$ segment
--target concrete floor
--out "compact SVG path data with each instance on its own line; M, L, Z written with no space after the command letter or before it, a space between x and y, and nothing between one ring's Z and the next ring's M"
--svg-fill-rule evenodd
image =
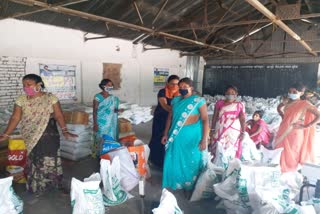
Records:
M152 209L159 205L161 194L161 190L162 170L151 166L151 171L152 177L146 181L146 185L145 189L146 195L143 201L139 196L138 191L138 187L135 187L130 193L135 196L135 197L118 206L106 208L106 213L115 214L148 214L152 213ZM23 186L19 185L15 185L15 188L18 195L21 196L24 202L24 214L71 214L70 197L69 192L64 193L60 191L49 192L37 198L33 195L25 192ZM64 184L66 187L70 187L71 178L74 177L81 180L86 177L90 176L94 172L99 172L99 165L97 161L91 158L87 158L77 162L66 160L63 161L64 175ZM197 202L189 202L185 197L182 191L173 192L177 199L179 207L183 210L185 214L225 213L225 211L220 209L215 209L216 203L212 200L205 200ZM146 143L150 141L152 121L147 123L138 125L133 127L134 130L137 136Z

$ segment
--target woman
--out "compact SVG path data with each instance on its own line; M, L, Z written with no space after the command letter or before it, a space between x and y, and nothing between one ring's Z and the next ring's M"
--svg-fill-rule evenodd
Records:
M94 142L93 155L96 156L100 156L101 146L101 140L103 135L107 135L115 140L118 140L118 112L123 110L118 110L119 104L119 98L111 94L113 87L113 82L109 79L104 79L100 82L99 87L102 91L95 95L93 103L93 129L96 134L96 138Z
M179 189L192 190L198 175L203 166L201 150L206 150L208 133L209 129L206 103L204 99L196 95L192 95L193 89L192 79L184 78L179 81L179 92L181 96L174 97L171 103L172 107L172 111L168 115L166 125L162 139L162 143L165 144L166 149L163 172L163 188L170 188L174 190Z
M65 138L69 138L76 137L76 135L70 134L67 129L59 102L56 96L52 94L44 92L45 86L40 76L33 74L29 74L23 77L23 89L26 94L18 97L15 103L14 110L7 127L5 131L0 137L0 142L8 139L20 121L21 129L21 134L26 144L28 156L26 171L27 177L27 190L33 193L39 194L42 192L56 188L61 187L62 175L62 169L60 155L60 139L56 124L57 121Z
M284 148L284 150L282 151L280 163L282 172L288 172L297 170L298 164L302 164L308 162L314 162L315 157L314 155L315 133L315 124L319 121L320 117L320 113L315 106L312 105L309 101L305 100L301 100L300 97L303 93L303 86L298 83L293 85L289 88L288 95L290 102L284 106L284 115L277 134L275 143L277 148Z
M238 93L238 89L234 86L230 85L226 87L224 100L220 100L215 104L214 113L212 120L211 129L211 136L212 142L210 146L210 151L213 156L214 163L220 167L227 168L229 160L236 157L239 158L241 157L241 142L243 138L245 131L245 112L244 105L240 102L236 100Z
M253 115L251 120L247 121L246 125L247 125L246 131L247 131L250 137L256 145L257 149L260 149L261 144L266 145L268 145L270 140L271 134L265 121L262 119L263 115L263 111L259 110L257 111L255 111Z
M149 144L150 150L150 161L154 164L159 167L163 167L163 165L165 150L164 146L161 142L161 138L162 138L166 123L168 114L171 110L171 101L175 96L179 95L179 90L178 86L179 78L177 75L171 75L168 79L165 88L160 90L158 93L158 104L154 112L153 124L152 127L152 136Z

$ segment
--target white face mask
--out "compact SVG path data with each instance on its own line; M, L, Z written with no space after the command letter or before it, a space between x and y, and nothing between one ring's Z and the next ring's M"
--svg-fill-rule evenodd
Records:
M288 98L292 100L296 100L300 98L300 94L298 94L288 93Z
M225 98L228 100L235 100L236 99L236 95L225 95Z
M104 87L104 90L109 93L113 90L113 89L112 85L111 87Z

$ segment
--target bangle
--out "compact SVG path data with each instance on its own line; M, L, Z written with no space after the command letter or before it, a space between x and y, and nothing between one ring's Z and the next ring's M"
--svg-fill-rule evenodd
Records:
M63 127L63 128L60 129L62 130L67 130L67 127Z

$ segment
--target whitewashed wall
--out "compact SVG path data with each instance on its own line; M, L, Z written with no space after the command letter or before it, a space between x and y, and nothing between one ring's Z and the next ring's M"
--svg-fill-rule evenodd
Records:
M91 102L95 93L99 92L98 84L102 77L102 63L118 63L122 64L121 76L122 80L121 89L113 92L121 98L119 99L144 105L151 105L156 104L156 92L153 92L153 67L169 68L170 74L176 74L184 78L186 63L186 57L180 57L178 51L168 50L157 50L142 52L142 46L138 45L135 49L130 41L111 38L84 42L84 32L35 23L10 19L0 20L0 56L12 56L27 57L26 69L26 73L38 73L38 63L48 63L74 64L78 65L78 77L77 81L79 101ZM121 51L116 51L118 45Z

